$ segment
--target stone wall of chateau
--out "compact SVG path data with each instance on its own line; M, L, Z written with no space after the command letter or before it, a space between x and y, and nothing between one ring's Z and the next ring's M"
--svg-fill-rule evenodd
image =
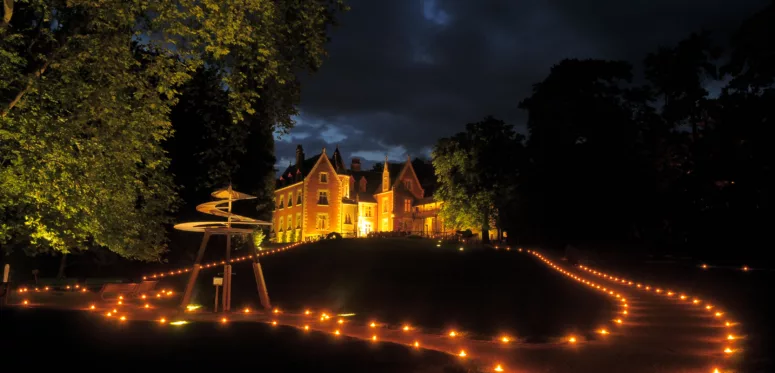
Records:
M316 164L306 176L304 184L304 196L307 197L304 205L303 222L305 227L304 232L304 238L315 237L322 235L324 236L331 232L341 232L342 215L342 191L341 180L338 178L334 168L324 153ZM327 197L327 204L320 203L320 192L325 192ZM324 217L325 223L321 228L321 216ZM320 176L325 174L325 180Z
M304 226L301 223L303 209L304 197L302 193L302 181L294 184L283 187L275 191L275 209L273 213L273 229L276 242L294 242L300 240ZM299 194L302 194L302 204L297 203Z

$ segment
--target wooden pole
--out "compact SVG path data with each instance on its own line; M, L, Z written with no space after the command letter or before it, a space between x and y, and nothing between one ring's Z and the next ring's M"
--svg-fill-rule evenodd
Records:
M198 253L185 290L179 309L180 312L185 312L186 308L189 304L195 283L198 275L201 268L201 262L205 249L210 237L210 232L205 231L202 242L199 249Z
M266 311L271 310L271 305L266 284L263 276L262 269L257 259L253 264L253 268L258 290L260 302Z
M231 288L232 279L231 272L230 254L231 244L231 233L230 231L231 227L232 193L232 188L229 184L228 190L229 194L228 205L227 230L226 233L226 262L224 266L223 299L223 303L222 308L224 312L230 312Z
M249 244L252 249L254 256L253 269L260 301L265 310L271 310L271 305L270 300L268 294L268 290L264 279L262 269L258 259L258 253L255 247L254 241L250 238Z
M219 286L217 285L215 285L215 296L214 307L214 311L212 312L216 313L218 312L218 308L219 292Z

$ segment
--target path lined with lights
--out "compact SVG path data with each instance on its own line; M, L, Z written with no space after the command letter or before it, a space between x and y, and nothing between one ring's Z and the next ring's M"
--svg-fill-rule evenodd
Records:
M472 339L465 331L449 330L444 334L430 333L417 326L381 324L376 320L365 323L325 311L303 310L295 313L276 309L270 314L247 309L227 315L199 312L193 307L184 319L178 319L170 308L151 303L172 294L168 289L133 300L118 299L111 302L96 302L82 308L122 322L141 320L158 322L161 327L182 326L190 322L217 322L228 328L233 322L262 322L274 327L291 326L305 333L316 332L330 334L332 338L352 337L375 343L397 343L411 348L436 350L465 359L474 360L484 371L507 372L683 372L703 372L716 373L729 372L730 358L740 348L728 346L741 337L733 334L719 336L719 330L731 330L735 323L725 318L725 313L686 294L609 275L586 267L566 268L534 250L525 250L529 254L576 283L610 297L615 309L614 319L595 330L599 338L586 341L583 335L568 335L549 343L538 344L520 343L518 336L494 336L489 340ZM146 276L156 278L185 273L185 269ZM259 256L282 252L299 244L262 252ZM231 260L237 262L252 259L251 255ZM217 266L225 262L212 262L202 268ZM24 307L37 305L24 298ZM524 251L506 249L512 253Z
M261 251L255 255L247 255L233 258L228 261L230 263L235 263L242 262L253 259L282 252L298 246L302 244L300 241L299 243L295 243L271 250ZM156 280L184 274L190 272L193 268L187 268L144 275L141 279L145 280ZM201 269L211 268L226 264L228 262L224 260L222 261L216 261L205 264L201 264Z

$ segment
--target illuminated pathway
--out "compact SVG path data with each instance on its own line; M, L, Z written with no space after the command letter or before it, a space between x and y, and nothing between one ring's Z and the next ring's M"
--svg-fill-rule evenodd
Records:
M304 332L324 332L335 338L353 337L374 343L392 342L414 348L438 350L472 362L485 372L669 372L684 373L692 372L715 373L732 372L731 367L740 351L741 336L734 334L736 324L719 305L707 304L702 299L654 284L641 284L632 279L623 279L599 272L591 268L563 266L534 251L505 250L502 255L529 255L554 269L582 291L597 291L609 295L617 316L606 325L598 326L596 340L585 341L581 335L568 335L549 343L537 344L521 343L516 336L493 336L488 340L475 340L468 338L463 331L448 330L443 334L429 334L411 325L384 325L377 322L364 324L344 316L318 310L301 310L294 312L276 309L270 315L247 309L225 315L194 311L187 313L186 322L204 321L221 323L226 327L232 327L235 322L262 322L279 327L283 325L295 327ZM176 323L171 309L144 302L164 296L151 293L149 297L131 301L117 300L86 305L85 309L122 322L137 320L156 321L163 327L184 326L183 322ZM36 305L31 300L26 306Z

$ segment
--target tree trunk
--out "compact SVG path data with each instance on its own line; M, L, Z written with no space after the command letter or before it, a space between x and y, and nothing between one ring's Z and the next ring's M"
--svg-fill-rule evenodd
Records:
M62 253L61 257L60 264L57 276L57 279L63 279L65 278L65 274L66 262L67 255L66 253Z
M484 246L484 244L488 244L490 243L489 236L489 211L485 210L483 215L482 230L482 239L481 241Z

